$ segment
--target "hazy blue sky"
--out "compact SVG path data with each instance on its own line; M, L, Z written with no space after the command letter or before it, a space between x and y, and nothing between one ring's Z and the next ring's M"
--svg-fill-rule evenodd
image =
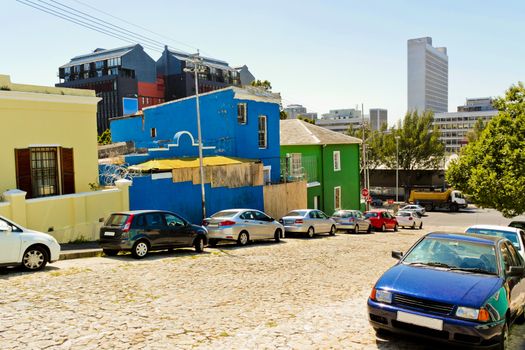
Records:
M431 35L434 46L447 46L449 58L449 110L453 111L468 97L498 96L512 84L525 78L525 46L522 33L525 16L525 1L448 0L320 1L271 0L261 1L223 0L178 1L158 0L139 1L81 0L105 11L192 46L188 47L176 42L167 42L171 46L190 51L197 46L204 53L227 61L232 65L247 64L257 78L270 80L275 91L283 93L283 104L300 103L320 114L334 108L354 107L364 102L365 110L373 107L388 108L391 123L406 112L406 40ZM11 0L2 0L0 14L2 33L0 52L0 74L9 74L14 82L51 85L57 82L57 68L76 55L89 52L97 47L109 48L127 45L121 41L70 23ZM72 0L57 0L107 20L129 27ZM139 32L163 42L167 40L135 28ZM160 53L149 51L155 60Z

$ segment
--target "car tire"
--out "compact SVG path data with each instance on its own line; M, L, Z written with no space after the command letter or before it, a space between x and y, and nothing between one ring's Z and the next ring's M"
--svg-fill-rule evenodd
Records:
M398 232L398 224L395 224L394 229L393 227L394 232Z
M382 338L389 335L390 333L390 332L384 329L380 328L374 328L374 330L376 334L377 337Z
M245 246L248 244L249 240L249 233L246 231L241 231L239 235L237 240L237 244L240 246Z
M423 227L423 223L421 222L419 226L420 231Z
M209 245L212 247L216 247L219 241L220 240L214 239L209 239Z
M386 227L385 224L382 224L381 228L381 232L385 232L386 231Z
M194 242L194 247L196 252L198 253L202 253L204 250L204 239L201 237L197 237Z
M508 345L509 329L508 325L508 321L504 324L503 328L502 333L501 333L497 349L500 350L507 350L509 349Z
M414 229L412 230L416 229L416 224L415 221L412 225L411 229Z
M307 233L307 237L309 238L313 238L315 234L315 231L313 227L309 227Z
M455 212L459 211L459 208L457 204L453 204L451 205L450 206L450 212Z
M372 225L368 225L367 231L366 231L369 235L372 231Z
M38 246L34 246L28 248L25 252L22 259L22 264L25 270L34 271L42 270L46 265L49 259L47 252L44 247Z
M332 225L330 230L329 233L330 236L335 236L337 231L337 229L335 225Z
M433 205L431 204L427 204L423 207L425 207L426 212L430 212L433 211Z
M131 252L133 257L136 259L141 259L145 257L148 254L149 250L149 244L144 240L140 240L134 244Z
M104 255L109 256L114 256L118 255L119 251L120 250L108 249L103 249L103 251Z
M274 234L274 241L278 243L279 241L280 243L282 232L281 234L281 229L277 229Z
M353 231L354 234L358 234L359 232L359 226L356 224Z

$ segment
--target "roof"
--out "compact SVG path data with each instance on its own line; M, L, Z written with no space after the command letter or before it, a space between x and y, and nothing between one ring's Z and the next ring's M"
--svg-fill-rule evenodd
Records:
M129 166L127 169L137 171L170 171L174 169L191 168L195 168L199 167L199 158L179 158L177 159L171 159L151 160L137 165ZM252 160L239 158L219 156L203 157L203 166L216 166L238 164L256 162L256 160Z
M202 57L203 62L205 65L220 69L225 69L234 71L236 69L229 66L229 64L225 61L208 57L200 56L201 59ZM175 57L180 60L187 61L191 59L192 54L187 53L185 52L174 50L170 48L166 50Z
M493 244L501 240L503 240L506 238L495 236L482 235L472 234L457 233L437 232L434 232L427 234L427 237L439 238L450 239L454 239L469 242L476 243L489 244Z
M521 229L518 228L506 226L492 225L486 225L481 224L477 225L474 225L467 228L467 229L474 228L472 229L477 229L496 230L509 232L516 233Z
M133 50L136 46L143 48L139 44L136 44L112 49L98 49L91 53L76 56L71 59L70 62L59 67L59 68L63 68L88 63L114 58L121 57L126 54Z
M281 146L294 145L320 145L343 144L362 144L361 140L357 138L339 133L319 126L314 125L298 119L293 119L289 120L280 120L280 140Z
M1 91L6 94L32 93L50 95L60 95L57 97L71 96L91 98L92 103L96 103L102 99L96 96L94 90L57 87L23 84L12 83L9 75L4 75L0 74L0 83ZM62 100L58 102L67 102L67 98Z

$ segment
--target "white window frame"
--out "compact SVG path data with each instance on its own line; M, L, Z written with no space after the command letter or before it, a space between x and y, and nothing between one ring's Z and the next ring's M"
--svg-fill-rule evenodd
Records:
M271 184L271 165L267 166L263 166L263 176L264 184ZM266 174L268 174L268 176L266 179Z
M260 115L258 118L258 143L259 149L267 149L268 147L268 141L267 120L267 116L265 115ZM263 131L264 135L264 144L262 147L261 145L259 141L260 141L260 135ZM261 128L261 120L264 120L264 128L262 131Z
M237 119L238 123L242 125L246 125L247 123L247 103L238 103L237 106ZM239 107L242 106L243 106L243 111L244 111L243 115L239 115Z
M151 128L150 130L150 134L151 138L153 138L157 137L157 132L156 128Z
M341 164L340 151L333 151L333 167L334 171L341 171Z
M342 195L341 186L338 186L334 187L334 210L340 210L341 208L342 199ZM335 194L338 192L339 192L339 197ZM340 198L339 199L339 203L337 203L337 198Z

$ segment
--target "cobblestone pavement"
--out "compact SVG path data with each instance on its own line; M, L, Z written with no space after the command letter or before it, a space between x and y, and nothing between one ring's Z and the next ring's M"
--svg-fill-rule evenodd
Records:
M82 259L58 262L38 273L26 273L10 269L0 274L0 349L432 349L431 345L398 337L378 340L367 322L366 301L373 283L394 261L390 256L390 250L407 250L424 231L404 230L398 233L385 233L350 235L341 233L334 237L323 236L313 239L290 238L280 243L260 242L241 249L228 244L199 255L188 249L156 253L141 261L125 256ZM525 349L525 326L513 327L511 338L513 349Z

